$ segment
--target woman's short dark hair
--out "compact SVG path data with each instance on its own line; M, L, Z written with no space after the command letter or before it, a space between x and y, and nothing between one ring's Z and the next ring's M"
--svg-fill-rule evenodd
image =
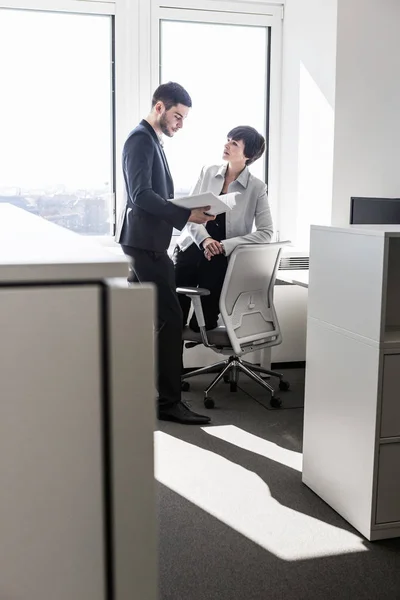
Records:
M265 139L257 130L249 126L239 126L232 129L227 135L227 137L236 141L242 140L244 144L244 153L247 158L246 165L250 165L251 164L261 157L265 150Z
M167 111L173 106L178 104L182 104L187 107L192 108L192 101L190 96L186 90L179 84L174 82L168 82L159 86L155 91L152 98L152 109L158 101L162 101Z

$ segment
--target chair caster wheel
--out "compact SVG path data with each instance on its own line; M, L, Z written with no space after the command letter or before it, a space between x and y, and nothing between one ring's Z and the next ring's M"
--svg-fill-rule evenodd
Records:
M289 382L284 380L280 380L279 385L279 389L283 391L286 391L290 389L290 384Z
M230 392L237 392L237 382L230 382Z
M270 400L270 406L273 408L280 408L282 404L282 402L280 399L280 398L272 396Z
M190 391L190 383L186 381L182 381L181 384L181 390L182 392L186 392Z
M207 409L211 409L214 408L215 404L213 399L209 397L205 397L207 398L204 398L204 405Z

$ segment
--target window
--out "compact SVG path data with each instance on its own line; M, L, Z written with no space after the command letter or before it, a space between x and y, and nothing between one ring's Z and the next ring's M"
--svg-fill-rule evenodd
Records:
M192 96L193 108L182 131L172 140L166 140L169 163L174 176L176 195L186 195L196 181L202 165L222 163L223 147L230 129L239 125L250 125L266 136L267 97L267 80L268 29L264 27L202 23L189 23L163 20L161 24L160 40L161 60L160 78L162 82L173 80L182 84ZM251 166L253 174L265 180L265 155ZM249 61L249 52L257 57L256 61Z
M269 197L275 225L277 226L276 211L279 183L280 94L281 46L282 11L277 7L263 6L259 4L215 3L216 10L188 0L176 0L173 7L162 5L153 0L153 40L157 39L158 45L153 42L152 53L153 89L161 82L172 80L179 82L186 88L192 97L193 107L182 131L171 140L165 140L168 159L175 186L175 195L180 196L187 194L197 180L203 165L222 163L222 152L228 131L237 125L249 125L254 127L267 138L267 150L263 157L250 166L250 170L258 177L268 183Z
M9 202L79 233L97 235L112 233L114 188L113 173L113 122L112 17L104 15L78 14L0 9L0 79L3 83L0 102L0 202Z

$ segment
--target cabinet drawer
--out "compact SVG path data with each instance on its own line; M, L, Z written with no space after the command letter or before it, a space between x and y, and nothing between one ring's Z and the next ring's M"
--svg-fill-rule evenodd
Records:
M380 437L393 437L400 436L400 354L388 354L384 356L383 377L382 402L381 427Z
M394 443L390 444L381 444L379 452L378 483L376 520L376 524L400 521L400 443Z

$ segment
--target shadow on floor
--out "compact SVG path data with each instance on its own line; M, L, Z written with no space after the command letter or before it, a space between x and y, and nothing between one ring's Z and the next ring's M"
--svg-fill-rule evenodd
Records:
M400 547L397 540L370 544L367 551L348 553L343 549L343 554L293 561L285 561L267 551L201 509L164 486L159 484L160 541L160 600L390 600L400 600Z
M298 467L302 444L303 410L266 410L267 397L255 399L260 388L250 382L235 394L230 394L228 385L220 384L215 395L218 407L208 413L212 416L212 426L204 428L160 422L155 443L163 453L156 452L159 472L160 566L161 600L310 600L322 598L335 600L366 599L400 600L400 539L369 543L331 508L301 482L301 473ZM204 412L202 392L207 382L207 376L191 380L192 390L186 397L197 412ZM291 404L303 404L304 370L285 374L286 378L295 382ZM257 522L267 544L255 543ZM250 522L250 535L243 535Z

